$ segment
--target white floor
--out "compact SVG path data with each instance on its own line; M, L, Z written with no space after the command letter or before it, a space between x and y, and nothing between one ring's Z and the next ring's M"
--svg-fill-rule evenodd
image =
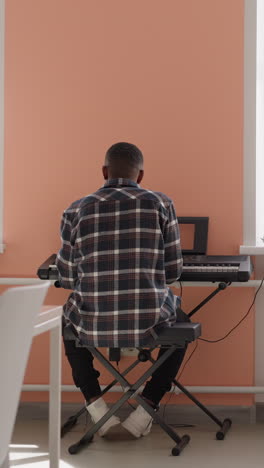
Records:
M80 423L62 439L61 468L80 467L102 468L117 467L133 468L137 467L152 468L172 467L187 468L230 468L260 468L264 467L264 423L246 425L238 424L233 426L223 442L215 440L215 431L216 427L212 424L187 428L177 428L178 434L190 433L191 441L179 457L172 457L171 452L174 443L158 426L154 424L151 434L138 440L130 440L120 429L119 436L112 437L112 440L105 440L96 436L91 444L76 455L69 455L68 450L69 445L76 442L84 433L84 423ZM24 419L17 421L10 450L11 466L34 468L48 467L47 428L47 421L39 419L29 420Z

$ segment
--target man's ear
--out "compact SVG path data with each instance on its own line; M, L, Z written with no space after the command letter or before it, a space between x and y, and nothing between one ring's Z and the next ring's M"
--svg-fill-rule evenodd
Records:
M103 166L102 169L103 176L105 180L108 180L108 168L107 166Z
M144 170L140 170L139 173L137 180L138 185L142 180L144 176Z

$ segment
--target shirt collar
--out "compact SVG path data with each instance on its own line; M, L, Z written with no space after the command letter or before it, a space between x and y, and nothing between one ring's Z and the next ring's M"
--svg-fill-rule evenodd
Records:
M115 178L117 179L113 179L107 180L103 187L115 187L126 186L130 186L139 188L140 186L135 182L129 179L123 178Z

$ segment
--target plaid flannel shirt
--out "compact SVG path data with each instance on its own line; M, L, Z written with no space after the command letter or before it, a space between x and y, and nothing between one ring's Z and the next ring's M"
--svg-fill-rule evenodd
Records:
M182 269L182 259L178 223L172 201L164 194L143 189L133 181L126 179L112 179L96 192L73 203L63 214L61 226L62 247L57 256L56 262L62 287L73 290L64 307L64 316L67 323L73 325L81 344L102 347L135 347L146 344L156 327L165 322L167 326L176 320L177 297L173 295L168 285L180 277Z

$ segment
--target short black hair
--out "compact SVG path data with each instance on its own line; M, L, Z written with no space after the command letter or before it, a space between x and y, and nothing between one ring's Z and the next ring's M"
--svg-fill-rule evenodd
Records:
M107 150L105 158L105 165L110 169L112 177L117 178L128 178L134 175L138 171L143 169L143 155L139 148L133 144L125 142L120 142L113 145Z

